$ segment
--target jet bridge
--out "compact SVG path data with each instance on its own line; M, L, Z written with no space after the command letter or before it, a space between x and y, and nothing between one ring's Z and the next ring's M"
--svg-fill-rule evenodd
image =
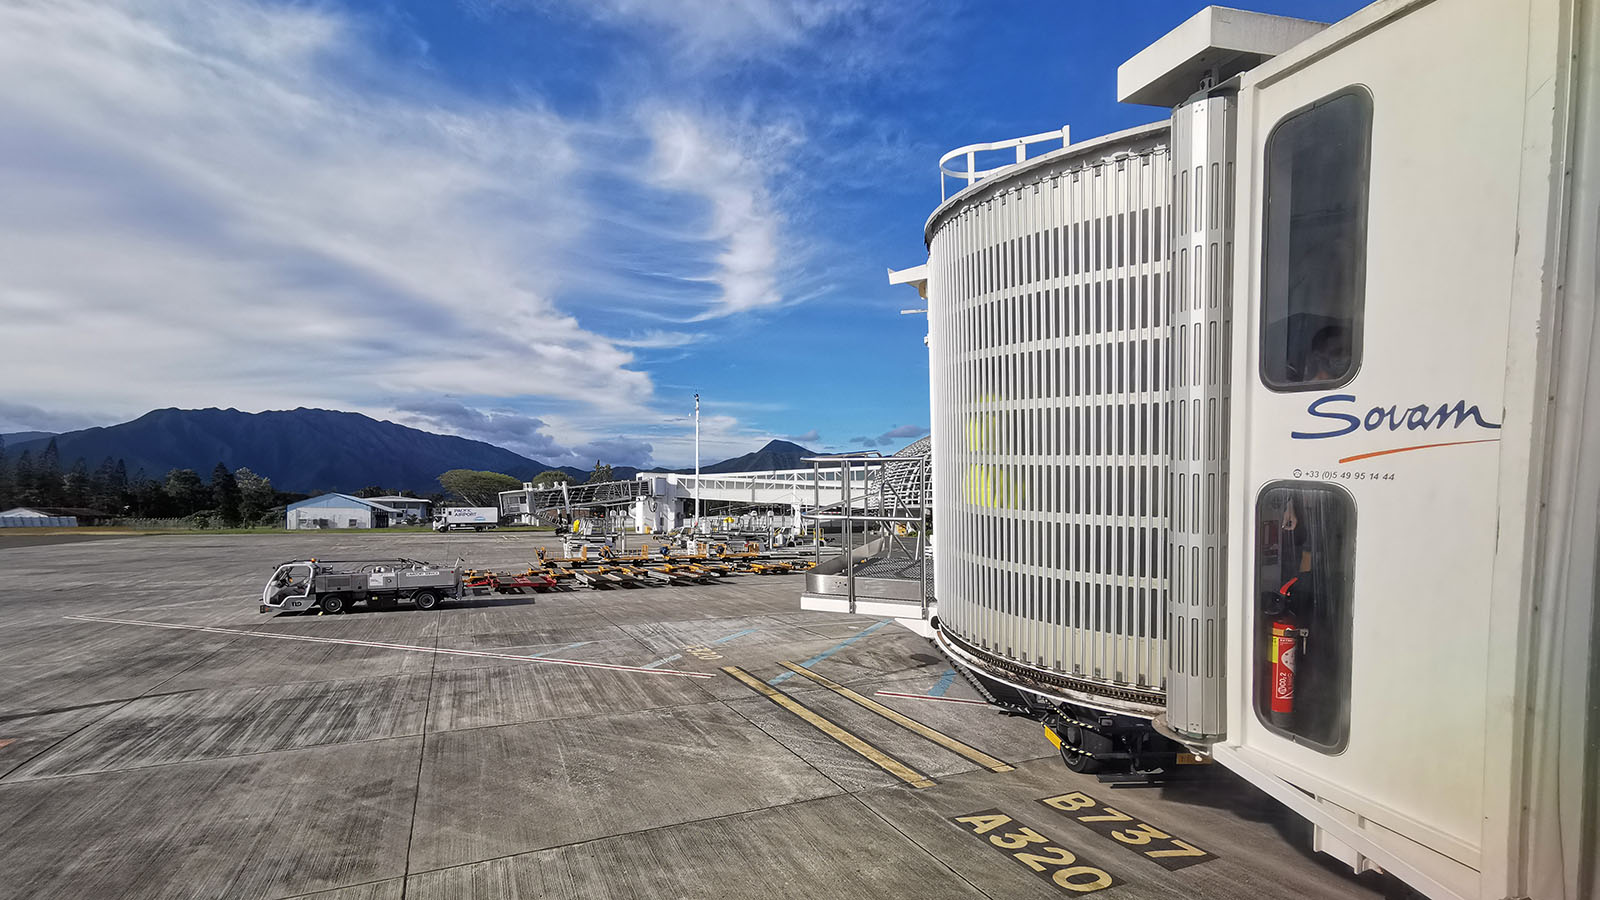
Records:
M689 524L696 497L704 503L739 504L743 507L784 511L793 527L798 525L803 512L837 506L849 495L859 505L877 493L868 486L889 458L874 455L858 457L858 464L848 467L816 465L807 468L731 473L639 473L635 479L573 485L540 486L529 482L516 490L501 492L498 499L502 518L524 524L550 523L565 519L573 510L603 510L626 517L634 530L660 532Z

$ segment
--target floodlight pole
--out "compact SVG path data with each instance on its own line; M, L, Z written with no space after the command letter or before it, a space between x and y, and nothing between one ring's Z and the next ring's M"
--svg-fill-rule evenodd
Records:
M700 498L700 397L698 393L694 394L695 403L695 470L694 509L693 532L698 535L698 527L701 511Z

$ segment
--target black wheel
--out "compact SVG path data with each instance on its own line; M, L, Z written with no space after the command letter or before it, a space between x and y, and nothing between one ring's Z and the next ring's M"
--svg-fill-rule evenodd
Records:
M321 607L325 613L337 615L346 612L349 607L349 603L346 598L341 595L335 594L324 596L321 600Z
M425 590L417 592L414 596L414 602L417 608L421 610L431 610L436 608L440 602L440 596L434 591Z
M1084 732L1079 726L1068 724L1057 734L1061 739L1060 753L1067 767L1073 771L1082 774L1096 774L1104 768L1103 763L1079 751L1083 745Z

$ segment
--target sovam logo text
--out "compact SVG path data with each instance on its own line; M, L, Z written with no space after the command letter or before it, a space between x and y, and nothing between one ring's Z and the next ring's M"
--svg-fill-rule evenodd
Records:
M1292 431L1291 438L1303 440L1340 437L1363 429L1369 432L1384 430L1392 432L1403 429L1413 431L1456 429L1471 425L1486 429L1499 429L1501 424L1485 421L1477 405L1468 406L1464 400L1432 406L1421 404L1405 407L1399 405L1375 406L1362 410L1353 394L1334 394L1318 398L1308 405L1307 413L1328 429L1320 431Z

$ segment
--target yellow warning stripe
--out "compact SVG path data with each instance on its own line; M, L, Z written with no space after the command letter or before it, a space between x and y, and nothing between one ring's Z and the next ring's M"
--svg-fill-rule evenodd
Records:
M814 672L791 662L781 662L786 668L808 678L905 728L958 754L994 772L1012 771L1014 767L959 740L943 733Z
M788 695L752 676L736 666L724 666L724 671L853 751L914 788L932 787L935 783L928 777L868 743L857 736L799 703Z

